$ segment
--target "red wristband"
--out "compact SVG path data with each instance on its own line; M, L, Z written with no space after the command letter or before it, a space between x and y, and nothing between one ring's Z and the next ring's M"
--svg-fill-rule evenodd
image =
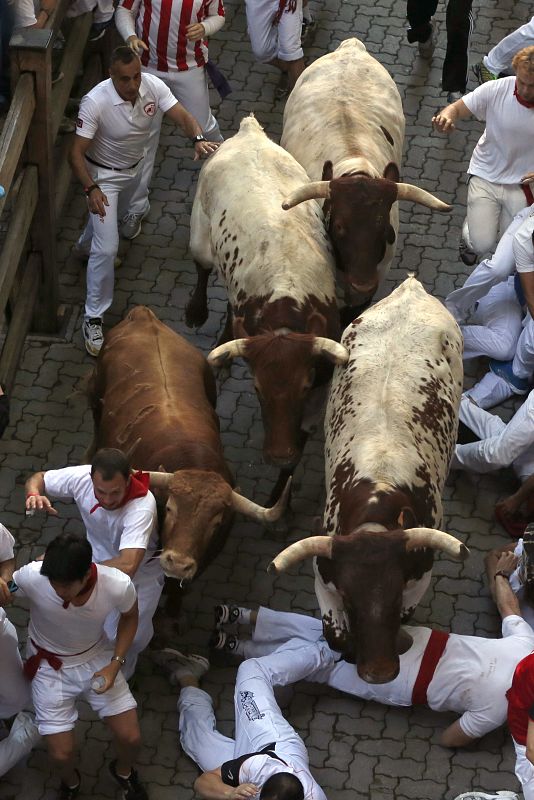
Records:
M27 494L26 495L26 499L32 496L40 496L40 494L38 493L29 493Z

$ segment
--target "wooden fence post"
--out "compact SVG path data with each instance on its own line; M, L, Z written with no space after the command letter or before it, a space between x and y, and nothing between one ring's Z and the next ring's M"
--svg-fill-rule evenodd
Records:
M24 158L25 164L33 164L37 167L39 196L37 209L30 230L31 251L38 257L41 274L41 285L33 324L39 332L54 333L58 329L59 281L56 257L56 240L54 142L51 77L51 67L53 32L46 29L40 30L25 28L13 35L10 44L11 62L15 80L18 75L29 72L33 75L36 103L33 118L28 134Z

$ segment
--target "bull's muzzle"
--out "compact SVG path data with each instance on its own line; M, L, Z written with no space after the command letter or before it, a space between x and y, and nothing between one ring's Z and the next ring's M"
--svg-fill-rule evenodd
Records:
M191 581L196 574L198 569L198 565L196 560L190 556L182 554L168 549L163 551L160 557L161 566L166 576L181 580Z
M360 678L366 682L372 684L382 684L391 682L399 675L399 661L395 662L380 662L364 664L357 664L357 671Z

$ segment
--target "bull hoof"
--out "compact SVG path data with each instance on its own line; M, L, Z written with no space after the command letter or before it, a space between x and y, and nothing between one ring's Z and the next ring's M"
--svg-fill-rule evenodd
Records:
M202 326L208 319L208 308L198 308L192 301L186 306L185 313L185 321L188 328L197 328Z

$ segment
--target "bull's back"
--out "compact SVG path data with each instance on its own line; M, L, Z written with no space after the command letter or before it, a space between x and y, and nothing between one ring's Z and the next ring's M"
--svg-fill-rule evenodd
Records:
M256 296L263 294L265 276L273 284L278 284L284 294L291 293L291 286L298 282L299 292L328 294L328 300L334 295L334 263L330 244L326 236L322 212L317 201L304 203L289 211L282 210L282 203L293 191L309 181L305 171L292 156L268 138L254 117L247 117L242 120L239 133L224 142L202 169L192 211L190 247L194 258L205 266L216 265L227 286L232 303L244 282ZM286 273L291 273L291 279L284 281Z
M389 161L399 165L401 160L405 126L401 100L396 85L384 67L368 53L362 42L353 37L345 41L333 52L318 59L303 72L288 99L284 112L284 124L281 144L305 169L311 180L320 180L324 161L330 160L335 164L345 159L364 155L375 167L381 176Z
M348 488L364 479L425 494L426 518L419 520L420 524L435 525L441 522L441 496L456 438L459 404L463 383L462 338L456 322L440 302L429 295L415 278L410 277L388 297L366 311L345 330L342 340L351 355L347 366L335 369L325 420L326 476L327 488L339 482L341 475ZM327 504L336 502L331 492Z
M116 447L127 450L140 438L135 451L136 457L145 451L152 453L164 444L168 445L174 440L197 438L218 445L218 421L205 389L205 375L209 368L203 355L182 337L158 320L148 308L140 306L134 309L106 335L105 343L97 363L94 387L97 402L100 402L100 423L98 427L98 445Z

